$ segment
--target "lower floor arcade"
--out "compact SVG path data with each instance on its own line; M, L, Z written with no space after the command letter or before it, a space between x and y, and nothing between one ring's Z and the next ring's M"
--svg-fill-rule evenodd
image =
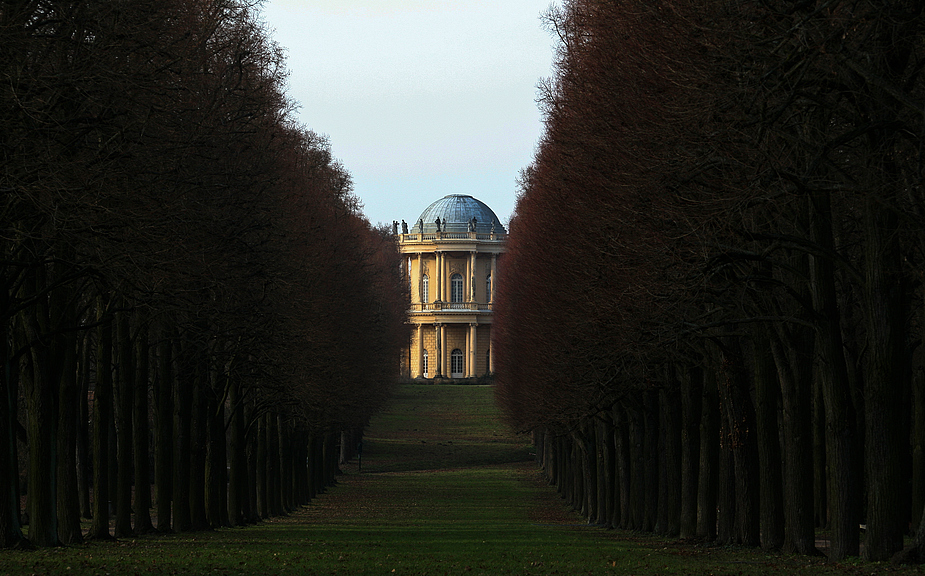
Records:
M413 325L411 345L404 360L403 373L412 378L473 378L492 373L492 363L490 341L492 325L473 322L435 322L433 323L417 323Z

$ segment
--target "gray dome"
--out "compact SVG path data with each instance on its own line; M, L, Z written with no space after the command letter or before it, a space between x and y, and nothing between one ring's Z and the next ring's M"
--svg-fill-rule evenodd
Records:
M439 216L443 232L455 232L464 233L469 231L469 224L475 217L476 232L483 233L490 233L494 227L494 233L507 233L493 211L484 203L468 195L451 194L434 202L423 211L420 216L412 225L411 233L420 233L423 222L423 233L433 233L437 231L436 221Z

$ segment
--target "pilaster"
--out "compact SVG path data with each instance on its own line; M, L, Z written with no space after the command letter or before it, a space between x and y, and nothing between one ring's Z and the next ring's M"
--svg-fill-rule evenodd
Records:
M469 339L468 346L469 350L468 357L469 377L477 377L477 331L478 323L470 323L469 328Z

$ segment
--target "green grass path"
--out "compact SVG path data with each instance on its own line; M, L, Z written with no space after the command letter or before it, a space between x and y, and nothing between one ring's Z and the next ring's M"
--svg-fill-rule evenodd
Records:
M562 523L579 526L578 517L562 512L560 502L542 482L534 466L528 437L513 435L500 421L489 387L475 387L401 386L390 406L371 423L363 447L362 470L356 461L348 465L338 487L300 515L298 521L326 535L322 545L338 550L337 559L324 567L314 566L318 573L334 573L346 565L349 574L539 574L614 573L606 552L593 537L561 539ZM549 506L560 512L550 521L540 513ZM599 571L588 570L595 563Z
M355 460L346 466L337 486L293 514L254 526L203 533L148 537L30 552L0 551L0 575L50 574L139 575L205 574L216 575L443 575L498 574L624 575L879 574L892 570L889 566L860 563L829 565L820 560L747 550L682 545L655 537L584 526L542 480L533 463L527 437L514 435L501 423L488 386L401 386L389 407L370 424L363 447L362 471ZM903 574L922 573L908 567Z

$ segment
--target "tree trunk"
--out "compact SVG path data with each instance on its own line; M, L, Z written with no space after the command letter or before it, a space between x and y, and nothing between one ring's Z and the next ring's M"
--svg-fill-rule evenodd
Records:
M110 313L101 309L96 380L93 403L94 408L93 427L93 516L91 528L88 536L93 539L107 540L111 539L109 524L110 493L109 488L109 446L110 442L109 433L112 421L112 317Z
M267 442L268 440L268 470L269 500L270 514L273 516L280 516L284 514L281 489L282 485L282 474L281 463L282 465L279 418L281 417L274 413L269 416L268 421Z
M607 528L614 528L619 522L619 508L616 501L618 485L616 479L615 444L614 426L610 412L602 412L596 422L597 440L599 455L598 479L599 493L598 505L599 513L596 523Z
M133 349L129 321L129 311L116 312L116 342L118 353L117 385L115 391L116 406L117 456L117 480L114 535L118 538L132 536L133 532L131 523L132 479L134 468L134 460L132 454L132 414L134 403L135 376L133 362Z
M108 437L109 441L108 450L108 491L110 499L110 516L114 518L116 511L116 503L118 472L117 451L117 432L115 420L118 400L115 395L116 377L116 368L115 364L116 350L114 341L113 346L113 354L114 358L113 367L113 379L111 385L111 396L110 423Z
M56 340L61 344L61 349L56 353L61 356L62 370L59 381L58 400L57 472L57 494L58 536L63 544L77 544L83 541L80 523L80 506L78 492L76 451L79 410L80 404L79 400L80 388L77 378L77 330L71 330L58 336ZM64 324L71 327L77 327L76 305L70 298L62 298L59 302L66 316Z
M92 354L94 349L91 345L89 336L85 336L80 342L80 353L78 413L79 420L76 435L77 478L79 499L80 513L83 518L92 519L91 495L92 485L92 457L90 447L90 406L89 402L91 375Z
M313 500L319 493L318 478L318 445L317 432L314 431L309 433L308 446L308 462L309 488L310 496Z
M566 459L568 452L567 440L562 433L558 433L555 438L555 445L553 449L555 474L554 479L554 485L561 498L565 499L567 504L567 494L568 488L566 478L566 469L567 471ZM313 455L317 458L317 448L313 447ZM316 465L314 461L312 465Z
M133 419L134 430L132 435L134 442L133 446L135 487L134 498L134 507L135 517L134 530L136 534L146 534L154 531L150 513L151 497L149 434L150 421L149 414L149 380L150 354L147 319L139 313L139 324L135 340L134 363L135 369Z
M173 359L172 354L173 348L169 330L162 330L158 344L156 388L156 413L155 464L155 483L157 503L157 531L163 533L171 532L174 464L174 429L175 423L173 395L180 393L174 389Z
M717 539L717 512L718 482L720 475L720 430L719 403L715 373L711 368L704 371L704 383L701 408L699 477L697 499L697 537L709 542Z
M902 429L902 396L905 373L905 307L906 298L897 228L897 216L893 210L882 205L880 196L868 201L866 207L865 307L870 350L865 383L865 455L868 502L865 557L872 561L886 560L903 549L903 523L908 507L904 507L903 450L906 444Z
M648 390L644 394L645 401L644 416L644 423L643 452L645 476L645 506L643 530L651 532L655 530L657 521L659 480L659 458L658 454L659 436L659 412L658 391Z
M256 453L256 476L257 510L260 518L268 518L270 514L268 477L268 444L267 440L268 414L261 414L257 426Z
M20 526L19 499L16 487L18 480L15 446L16 440L13 427L13 423L16 416L15 397L12 392L11 372L12 370L9 345L9 320L3 317L0 321L0 548L22 547L26 543ZM0 294L4 301L0 303L0 312L8 309L8 294L5 288Z
M171 483L173 511L173 530L177 532L190 531L192 524L190 502L191 432L192 422L192 389L194 385L194 378L187 372L181 370L174 385L174 400L173 404L174 422L174 433L173 474ZM180 351L185 365L191 365L187 345Z
M836 401L833 407L828 400L826 404L827 417L826 452L828 473L827 477L829 522L831 541L828 556L832 561L859 555L858 500L857 479L854 474L853 461L856 450L854 443L853 424L849 419L841 419L840 401ZM826 385L831 388L831 384Z
M827 529L829 525L828 503L829 497L827 469L827 434L825 400L824 399L822 378L816 377L813 381L812 429L813 439L813 504L815 526Z
M287 513L294 509L292 505L292 488L293 484L292 479L293 470L292 463L292 432L290 422L280 419L279 430L280 475L280 500L282 513ZM340 452L338 450L338 461Z
M699 429L702 411L703 371L701 367L696 366L691 368L687 376L682 380L681 399L681 503L679 529L679 536L683 539L691 538L697 535L697 512L700 447L700 438Z
M920 564L925 562L925 513L923 513L917 524L916 534L909 546L893 555L891 559L891 564Z
M324 436L325 472L325 486L330 487L336 485L336 475L338 470L337 463L337 455L338 451L336 445L337 433L329 429Z
M681 494L682 485L681 478L681 410L679 394L679 385L672 373L666 386L659 390L660 423L659 442L660 464L659 517L658 532L668 536L677 536L680 532Z
M749 394L749 375L745 366L739 341L733 337L725 339L723 349L724 372L723 385L719 387L723 400L725 419L728 425L726 439L730 444L734 459L736 523L735 528L737 543L748 546L760 546L759 482L758 475L758 453L754 407Z
M209 413L205 387L206 387L207 371L202 368L203 360L199 358L192 394L192 408L193 412L190 439L190 461L189 500L191 520L191 529L195 531L209 529L209 522L206 514L205 501L206 467Z
M781 388L768 337L760 328L756 333L754 344L756 415L756 433L758 444L760 487L760 524L761 544L764 549L775 550L782 548L784 540L784 507L781 464L782 458L779 436L778 413L778 400Z
M51 343L54 337L49 334L51 330L47 299L38 299L33 309L27 309L21 315L26 338L30 346L29 375L23 380L27 411L28 463L28 489L29 539L33 545L44 547L60 545L57 529L56 494L57 430L58 414L57 401L62 359L56 355ZM33 297L46 287L44 269L39 268L27 274L27 280L23 287L26 297Z
M232 380L229 384L229 406L231 411L228 452L229 467L228 490L228 517L230 525L237 526L245 524L245 517L244 510L247 497L246 489L248 484L247 477L246 438L244 407L240 395L240 385Z
M594 524L597 517L597 461L596 436L593 432L593 422L585 419L580 425L579 433L574 435L576 448L576 455L579 461L579 468L578 472L581 476L584 490L581 496L581 502L582 514L589 524Z
M854 472L855 446L854 422L847 370L845 362L834 278L834 264L830 258L813 256L811 263L813 302L817 317L817 338L821 363L824 368L821 372L825 405L827 434L826 451L828 463L828 505L832 543L829 550L829 560L840 560L859 553L857 481ZM827 192L817 191L812 194L811 239L825 250L833 248L830 199Z
M297 509L300 506L308 503L307 494L307 480L306 476L307 472L306 463L305 435L303 431L297 430L293 438L293 453L292 457L293 477L293 492L294 504ZM355 442L355 437L351 434L342 434L341 454L344 454L343 442ZM351 458L348 454L347 461Z
M626 530L630 524L632 516L631 511L631 500L630 491L632 471L629 442L629 422L624 408L618 405L612 410L614 423L615 449L616 468L615 472L618 485L618 497L615 507L613 526Z
M728 423L726 417L721 417L722 426L720 434L723 440L718 454L717 503L717 516L715 545L731 545L737 543L736 530L736 490L734 456L729 438Z
M574 437L570 435L566 440L568 448L566 457L568 494L566 501L580 516L586 516L586 510L587 500L585 497L585 484L582 464L581 459L581 446L576 442Z
M645 429L643 412L641 408L636 406L627 407L629 415L629 443L631 476L630 499L632 510L632 519L628 527L633 530L643 530L645 525L646 489L646 472L644 450L644 439Z
M324 454L325 440L323 431L316 431L313 442L314 452L312 460L314 468L314 472L315 494L322 494L326 492L325 473L325 463ZM560 437L561 446L563 447L560 457L564 459L570 457L567 448L568 444L567 439L564 435Z
M912 519L922 518L925 511L925 374L921 368L915 372L913 383L913 400L912 467ZM916 537L921 536L917 530Z
M257 480L258 469L256 457L257 453L257 429L259 421L259 417L255 415L256 411L256 406L253 398L249 398L245 403L245 439L247 459L247 499L245 503L245 518L247 523L256 523L260 520L257 496L258 485Z
M260 515L258 503L258 479L259 467L257 457L257 432L259 417L255 416L253 402L249 400L246 404L247 411L245 415L245 421L247 425L245 438L247 459L247 486L246 490L247 496L244 507L244 518L247 523L257 523L260 519Z
M228 497L227 488L227 468L224 401L222 387L216 390L216 386L222 386L220 382L207 390L208 400L208 442L205 489L207 506L206 511L209 525L214 528L228 525L227 504Z
M784 536L783 549L788 552L808 555L815 553L813 491L814 477L812 420L813 416L812 373L812 341L811 334L808 342L804 339L784 342L772 336L771 345L781 388L784 477L784 501L781 507L784 515Z

